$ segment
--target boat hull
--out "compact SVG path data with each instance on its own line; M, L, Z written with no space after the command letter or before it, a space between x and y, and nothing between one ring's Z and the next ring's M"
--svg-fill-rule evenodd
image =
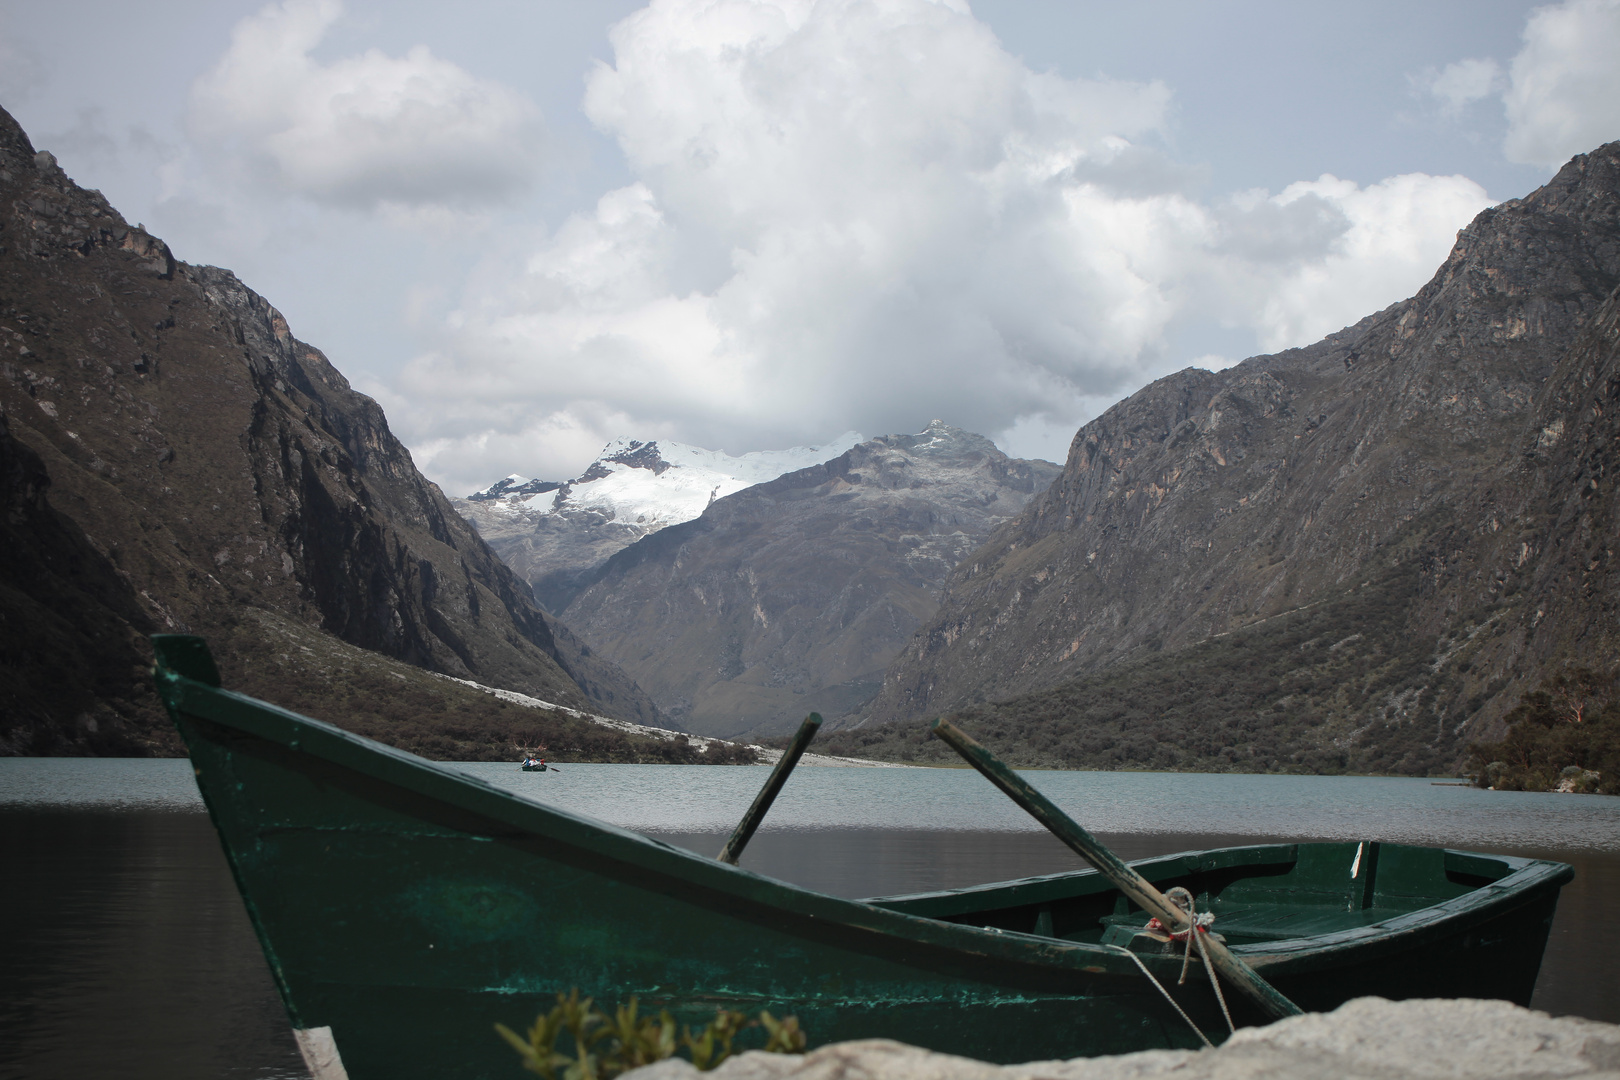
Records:
M351 1079L517 1076L515 1057L492 1033L496 1021L521 1030L561 992L576 988L610 1006L637 996L644 1010L667 1008L683 1023L702 1025L718 1007L798 1015L813 1044L882 1036L1002 1063L1199 1044L1124 949L1040 933L1040 890L1061 897L1062 918L1089 919L1119 903L1108 885L1089 871L985 890L865 903L816 894L500 791L466 775L280 709L180 674L174 661L158 682L194 763L197 779L295 1029L311 1044L333 1043ZM1236 948L1305 1008L1330 1008L1353 996L1501 996L1527 1002L1566 867L1518 860L1499 896L1452 899L1457 911L1404 928L1357 928L1342 942L1307 937ZM1197 854L1137 863L1150 879L1167 884L1300 861L1303 844ZM1144 960L1211 1037L1225 1030L1203 976L1174 988L1180 958L1147 955ZM1240 1024L1262 1020L1234 1000ZM943 904L970 905L952 914L924 910Z

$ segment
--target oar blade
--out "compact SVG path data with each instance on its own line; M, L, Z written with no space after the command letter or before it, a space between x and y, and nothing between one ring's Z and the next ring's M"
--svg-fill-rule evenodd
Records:
M792 771L817 733L823 718L817 713L811 713L802 722L792 741L772 770L760 792L718 856L719 861L736 865L744 849L766 814Z
M1185 912L1172 904L1159 890L988 750L942 717L931 724L931 731L1073 850L1089 861L1127 896L1167 926L1178 927L1189 921ZM1207 945L1215 966L1269 1015L1279 1018L1301 1014L1301 1010L1216 939L1207 939Z

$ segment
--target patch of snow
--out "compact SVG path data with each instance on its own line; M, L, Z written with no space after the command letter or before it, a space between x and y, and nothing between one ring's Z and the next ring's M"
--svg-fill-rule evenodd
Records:
M558 712L632 735L669 741L684 736L699 752L707 753L711 745L742 745L754 751L761 764L775 764L785 751L748 744L737 744L730 741L629 722L587 713L517 692L492 687L472 681L438 673L429 674L488 693L503 701L525 707ZM914 767L872 760L838 756L820 755L806 753L798 764L805 766L906 768Z

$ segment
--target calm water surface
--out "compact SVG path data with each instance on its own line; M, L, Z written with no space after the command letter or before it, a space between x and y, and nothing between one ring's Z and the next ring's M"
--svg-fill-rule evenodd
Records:
M37 1080L119 1074L132 1080L305 1076L279 1002L185 761L0 758L0 1077ZM1270 839L1380 839L1556 858L1576 865L1577 879L1563 894L1533 1003L1540 1009L1620 1022L1620 928L1613 917L1620 890L1620 798L1489 792L1400 778L1038 772L1027 775L1038 787L1127 858ZM795 774L742 861L749 869L833 894L854 897L945 888L1080 867L1082 863L969 770L802 769ZM626 826L713 856L764 778L764 767L566 765L558 772L526 775L508 764L456 767L522 795Z

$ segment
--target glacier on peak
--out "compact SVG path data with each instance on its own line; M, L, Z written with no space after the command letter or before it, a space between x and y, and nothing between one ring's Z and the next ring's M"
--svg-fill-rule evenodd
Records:
M619 438L610 442L582 474L567 481L546 481L513 474L464 499L453 499L453 505L530 585L540 603L555 614L608 557L652 532L699 517L713 501L762 482L834 459L864 440L853 430L825 444L734 454L671 441Z
M698 517L712 501L745 488L835 458L863 440L861 434L850 431L827 443L734 455L674 441L617 438L607 444L597 458L579 477L561 482L530 479L514 474L468 497L468 501L488 503L490 511L520 516L584 513L643 527L649 532Z

